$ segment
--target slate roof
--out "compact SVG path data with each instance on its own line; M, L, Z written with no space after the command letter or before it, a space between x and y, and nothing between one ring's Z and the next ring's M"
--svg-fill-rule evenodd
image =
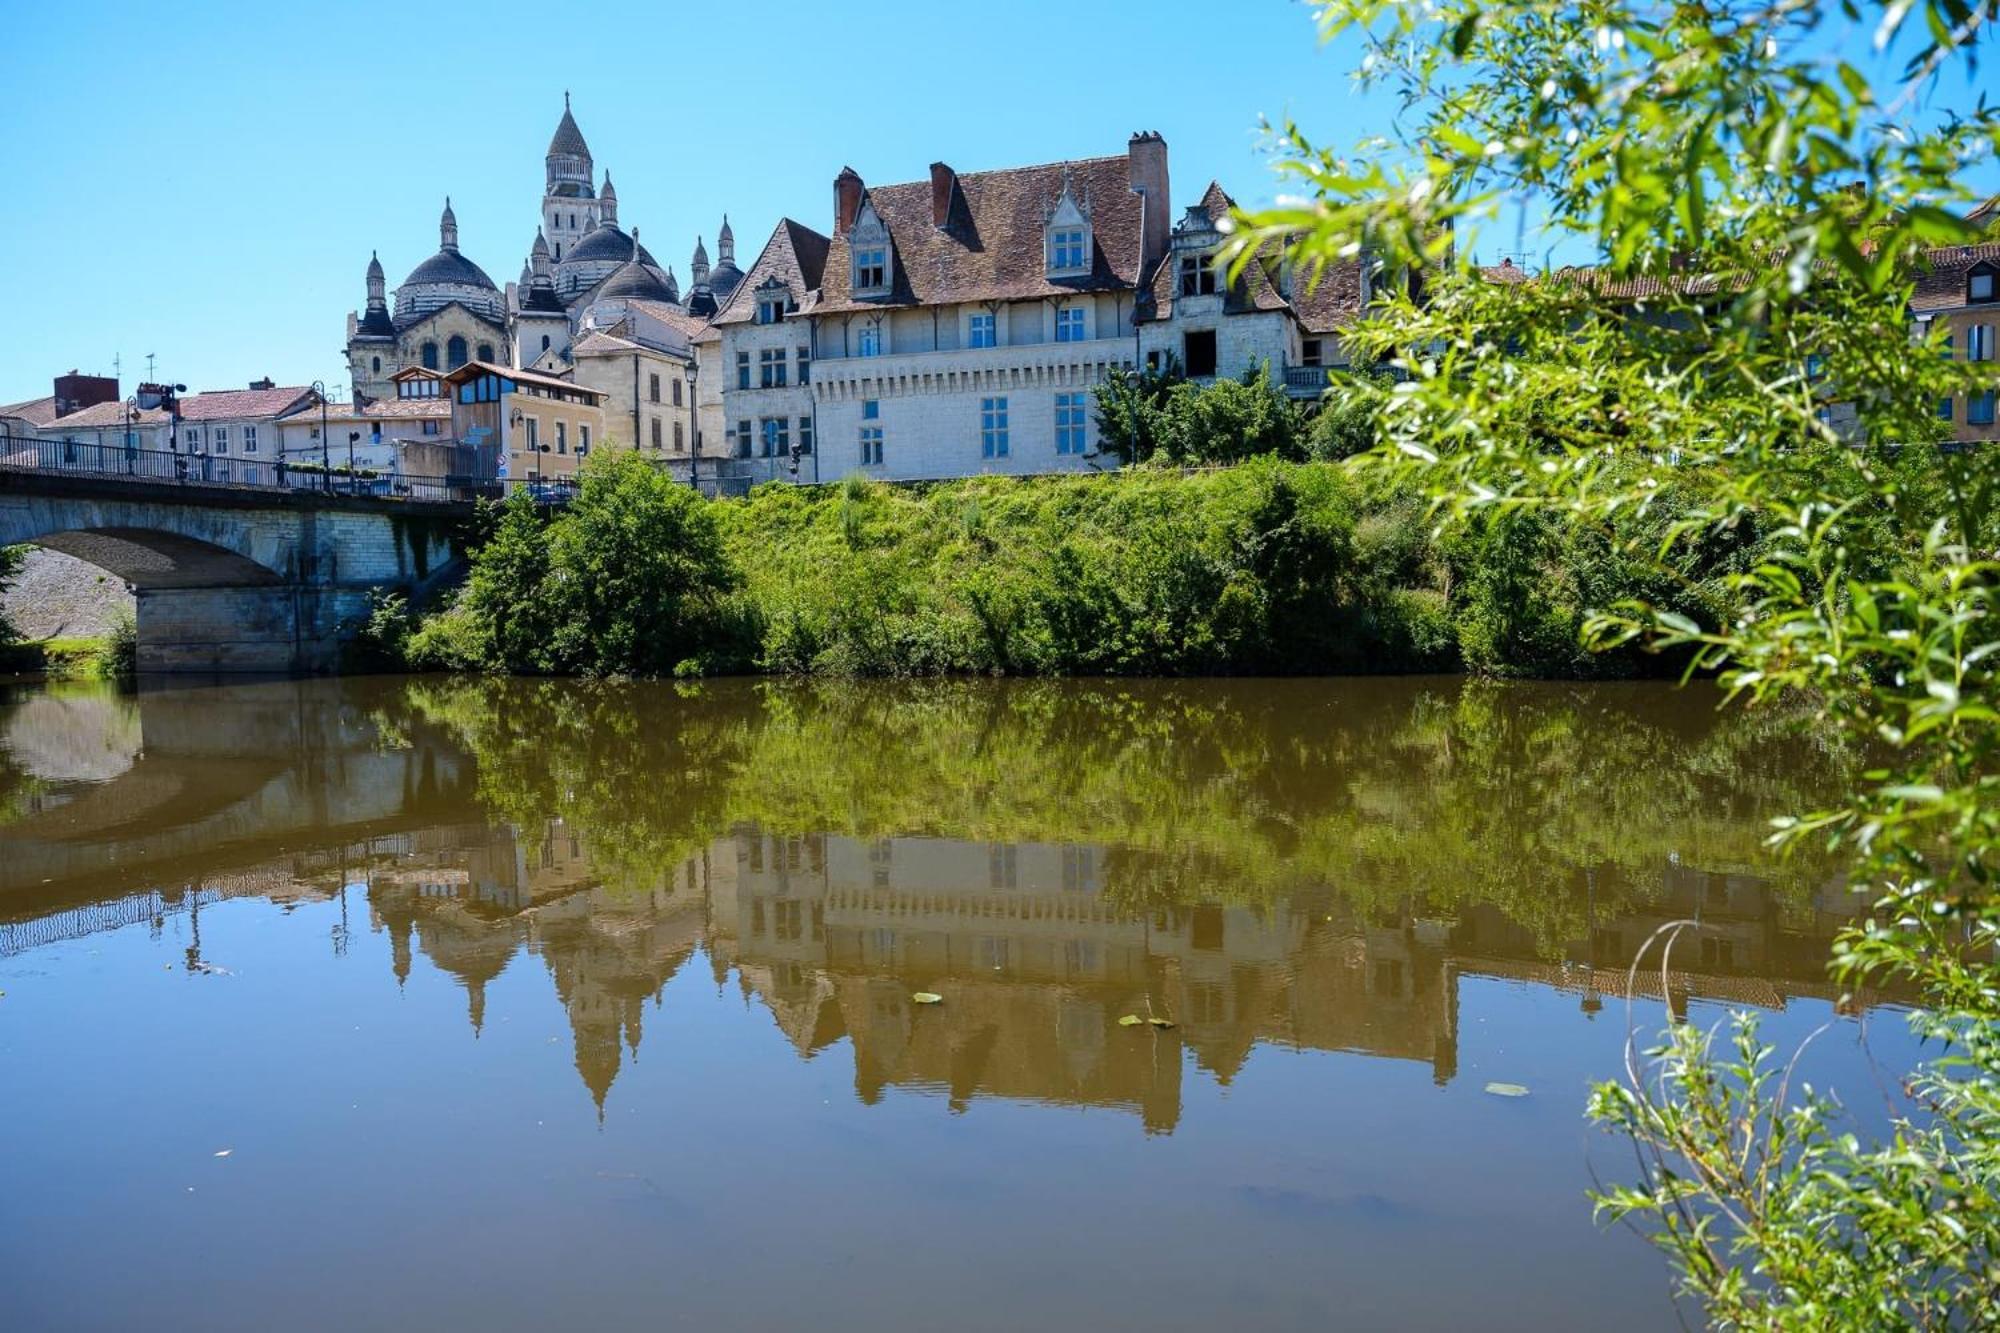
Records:
M1257 261L1247 265L1225 294L1224 309L1229 314L1290 311L1304 331L1317 335L1335 333L1353 323L1360 315L1363 287L1360 261L1330 265L1316 275L1304 270L1294 273L1292 298L1287 299L1273 282L1274 259L1261 252ZM1141 313L1148 321L1170 318L1178 292L1178 264L1171 250L1154 269L1147 287L1151 300ZM1197 206L1217 225L1223 223L1235 203L1218 182L1211 181Z
M571 112L566 95L564 112L550 142L547 155L552 156L565 154L588 158L590 151Z
M403 286L446 283L466 285L492 290L498 290L490 277L476 264L456 249L442 249L418 265L405 279Z
M492 374L518 382L568 391L587 396L592 402L607 396L601 391L567 379L503 365L474 360L448 373L443 377L447 383L461 383L483 373Z
M614 223L604 222L587 233L559 262L565 266L578 262L599 261L627 262L631 259L634 249L633 238ZM649 266L658 267L653 257L643 246L638 246L638 252L641 262Z
M196 421L273 418L285 415L315 393L309 385L255 390L203 391L181 401L180 417L186 421Z
M659 271L645 264L628 262L607 278L594 294L594 299L643 299L661 301L671 300L673 292Z
M708 326L709 321L693 314L677 305L651 300L634 299L627 302L627 309L638 311L678 331L691 341Z
M829 256L833 247L828 238L791 219L782 218L764 248L713 321L715 325L747 323L755 319L757 292L773 277L783 283L802 311L812 305L815 313L823 313L827 307L823 300L814 305L810 298L830 275ZM928 211L929 185L925 183L925 207Z
M863 197L883 220L892 238L894 272L888 297L857 300L851 294L851 253L846 235L830 238L820 298L811 309L815 314L897 306L1028 299L1093 291L1136 289L1141 279L1140 197L1130 187L1128 156L1117 156L956 175L950 216L944 228L932 224L930 180L864 188ZM1079 277L1051 279L1046 274L1044 230L1047 217L1062 195L1066 178L1090 216L1093 243L1092 271ZM738 292L757 286L754 272Z

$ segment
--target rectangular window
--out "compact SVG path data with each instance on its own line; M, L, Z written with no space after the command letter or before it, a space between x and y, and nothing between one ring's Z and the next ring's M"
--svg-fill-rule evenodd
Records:
M539 424L538 419L531 417L525 419L527 449L531 452L539 452Z
M1951 422L1954 418L1954 399L1949 396L1938 398L1936 406L1936 415L1938 419Z
M439 422L434 419L427 419L422 422L422 434L429 436L436 436L439 432Z
M800 416L798 420L798 428L799 450L802 455L811 455L813 447L812 418L808 416Z
M784 296L767 296L759 298L757 309L757 323L767 325L779 323L783 316L786 302Z
M883 429L879 426L862 426L859 433L861 458L860 462L862 466L881 466L883 462Z
M797 349L798 383L803 385L810 384L811 349L806 346L802 346Z
M880 354L880 331L878 326L871 323L862 327L858 332L857 353L859 357L874 357Z
M1302 365L1314 367L1321 365L1322 351L1322 344L1321 339L1303 339L1302 346Z
M886 248L879 246L856 249L854 258L855 286L856 290L878 290L887 287L886 268Z
M184 431L184 442L190 451L198 451L201 443L201 427L192 427ZM310 428L310 438L317 440L319 433L317 426Z
M577 453L579 457L587 456L590 448L590 428L588 424L579 424L578 431L578 438Z
M555 424L555 452L559 455L567 455L567 423L558 420Z
M1185 296L1213 295L1217 289L1215 269L1206 254L1189 254L1181 257L1179 263L1180 295Z
M968 347L973 348L988 348L996 346L996 315L989 313L973 313L969 318L968 335Z
M1056 316L1055 336L1057 342L1079 342L1085 339L1085 315L1082 307L1072 306L1058 310Z
M990 459L1006 457L1009 451L1008 402L1005 397L987 397L981 399L981 439L982 457Z
M1995 297L1995 275L1989 271L1971 275L1968 285L1968 301L1977 302L1992 301Z
M1058 455L1083 455L1086 447L1086 407L1088 395L1082 392L1063 392L1055 394L1056 451Z
M863 400L862 407L862 419L867 420L878 420L880 415L879 406L879 400Z
M257 427L253 424L246 424L242 430L242 453L257 453Z
M761 388L785 387L787 383L787 366L785 349L762 349L759 353L759 363Z
M1053 271L1073 271L1083 269L1086 265L1086 234L1082 228L1065 228L1052 231L1050 245L1051 255L1049 268Z
M658 404L661 400L661 383L660 376L656 373L650 373L649 378L649 401Z
M1966 331L1967 360L1976 362L1993 360L1994 352L1994 330L1992 325L1984 324L1969 325Z
M1982 393L1971 395L1967 399L1966 425L1991 425L1995 424L1996 391L1989 390Z
M682 382L677 379L672 382L671 396L673 405L678 406L682 405Z
M746 418L737 423L737 456L741 458L748 458L752 456L753 448L753 436L754 424Z
M1190 331L1184 335L1184 373L1191 378L1213 377L1217 372L1217 336L1213 330L1201 331Z
M751 387L751 378L750 359L748 351L738 351L737 356L737 388L742 389L747 389Z
M682 423L676 422L673 429L673 448L676 453L685 452L685 443Z
M650 442L653 448L657 450L662 447L662 432L660 419L656 417L650 420Z
M228 426L215 426L211 431L213 450L217 453L226 453L228 448Z
M787 418L761 418L760 425L763 457L777 457L785 455L789 452L789 424Z

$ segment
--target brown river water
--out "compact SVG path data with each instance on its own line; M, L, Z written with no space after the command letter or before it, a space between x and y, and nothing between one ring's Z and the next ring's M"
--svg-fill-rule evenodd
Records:
M1837 779L1837 759L1774 720L1718 712L1714 693L1649 685L1494 685L1448 680L620 685L384 678L151 689L60 686L0 691L0 1327L38 1329L1639 1329L1677 1326L1666 1265L1640 1238L1594 1221L1587 1191L1633 1171L1631 1148L1586 1124L1587 1091L1673 1011L1709 1024L1747 1007L1785 1047L1831 1022L1806 1061L1813 1083L1847 1093L1859 1120L1915 1050L1891 996L1841 997L1823 970L1831 939L1863 906L1829 868L1764 848L1769 817L1811 807ZM1660 924L1692 918L1663 991L1656 964L1628 1001L1626 964Z

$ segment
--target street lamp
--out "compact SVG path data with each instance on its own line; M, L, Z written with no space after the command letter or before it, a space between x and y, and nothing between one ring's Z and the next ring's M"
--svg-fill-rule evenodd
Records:
M698 363L691 347L687 366L688 394L691 423L690 485L699 493L698 478L698 466L701 438L699 419L697 386L698 378Z
M321 424L320 439L322 447L322 491L330 493L330 460L327 413L327 389L323 380L315 380L311 386L318 396L321 415Z

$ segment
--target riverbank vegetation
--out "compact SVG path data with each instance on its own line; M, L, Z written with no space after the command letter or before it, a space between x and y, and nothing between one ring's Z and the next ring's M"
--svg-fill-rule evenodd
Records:
M365 638L378 662L424 668L596 675L1279 674L1458 671L1504 676L1613 677L1669 673L1683 665L1672 655L1588 652L1581 631L1592 608L1643 595L1702 623L1722 614L1726 576L1748 558L1754 526L1663 568L1587 530L1543 518L1437 527L1422 492L1332 464L1257 455L1237 467L1190 471L1154 464L1107 476L973 479L920 486L763 487L741 500L707 503L629 454L603 452L589 462L577 501L551 519L520 495L498 512L475 552L469 583L449 606L419 622L399 603L380 608ZM1664 536L1677 502L1666 494L1652 519Z
M1277 131L1295 202L1236 220L1234 259L1283 245L1300 275L1359 252L1381 258L1386 300L1351 336L1354 351L1399 373L1393 389L1363 389L1385 438L1361 463L1383 485L1419 488L1451 529L1480 530L1515 518L1587 533L1667 576L1754 531L1754 554L1723 579L1729 614L1704 619L1652 594L1601 602L1585 627L1591 644L1622 655L1638 643L1692 657L1745 706L1804 708L1817 735L1874 755L1832 799L1796 805L1775 830L1784 846L1835 856L1871 911L1839 940L1830 964L1845 985L1894 976L1929 1003L1911 1019L1937 1057L1897 1085L1837 1090L1887 1102L1895 1123L1884 1137L1857 1134L1833 1094L1793 1083L1790 1063L1742 1019L1731 1037L1676 1023L1626 1081L1598 1089L1593 1114L1638 1148L1638 1173L1599 1195L1604 1215L1650 1231L1714 1326L1732 1328L1973 1328L2000 1317L2000 709L1994 677L2000 458L1990 447L1941 453L1937 404L1992 391L1992 365L1949 356L1944 324L1912 334L1909 295L1938 248L1982 240L1963 181L2000 154L2000 112L1964 98L1996 8L1947 0L1833 6L1748 0L1692 6L1642 2L1401 5L1351 0L1320 5L1323 29L1365 50L1363 87L1403 107L1396 142L1326 148L1292 125ZM1552 235L1604 258L1594 271L1523 283L1490 283L1463 262L1480 226L1504 205L1544 219ZM1683 921L1649 947L1648 969L1676 938L1691 948L1702 926Z

